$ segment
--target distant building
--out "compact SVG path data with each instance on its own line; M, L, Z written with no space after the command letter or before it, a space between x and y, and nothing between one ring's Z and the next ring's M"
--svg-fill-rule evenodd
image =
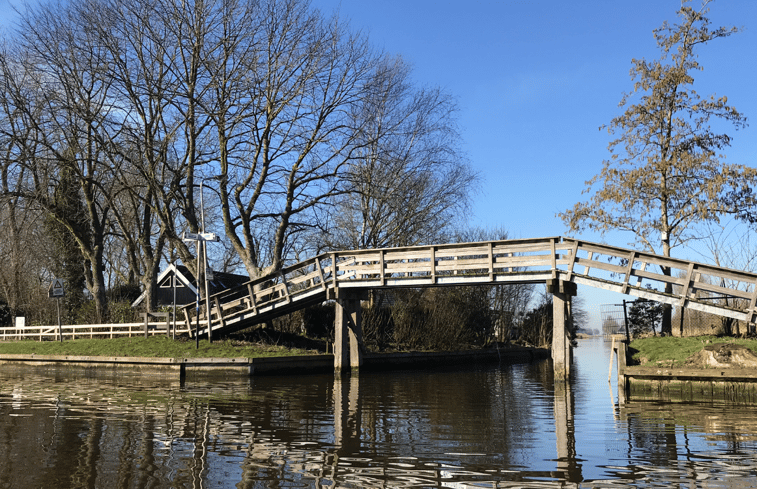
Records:
M172 264L158 275L157 282L156 303L157 307L173 305L174 299L173 278L176 277L176 305L183 305L195 302L197 297L197 291L195 278L185 266ZM251 280L248 276L214 271L212 279L208 283L209 291L211 295L224 290L238 286ZM146 298L146 292L144 292L132 303L132 307L138 307Z

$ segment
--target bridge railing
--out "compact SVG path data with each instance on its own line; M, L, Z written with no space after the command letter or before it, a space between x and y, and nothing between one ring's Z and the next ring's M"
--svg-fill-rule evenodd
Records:
M256 316L261 317L277 309L300 301L322 296L333 285L335 275L346 280L353 272L350 268L352 257L329 252L285 268L274 274L252 280L240 286L220 292L211 296L211 327L215 329ZM199 321L200 334L207 334L207 318L203 301L198 318L195 304L189 304L183 307L186 327L192 332Z
M354 288L410 287L475 284L518 283L537 283L556 278L666 303L754 322L757 297L757 275L623 248L560 237L541 238L334 252L321 255L283 269L279 273L253 280L241 286L211 296L211 322L213 330L237 322L272 316L275 310L303 300L324 299L328 289ZM191 330L198 318L193 304L184 308L187 329ZM207 317L202 309L199 320L201 334L207 333ZM664 292L666 284L672 284L673 292ZM662 268L670 269L670 274L663 273Z
M734 318L751 323L755 323L755 304L757 300L757 274L730 269L633 250L571 239L563 237L563 243L570 246L568 267L563 273L563 278L574 282L673 305ZM665 293L665 284L671 284L672 292ZM663 273L664 268L668 269L668 273Z
M343 252L337 255L344 258L351 257L353 264L342 268L351 272L339 278L336 285L340 287L361 287L365 288L388 287L403 287L506 282L539 282L549 278L556 278L559 268L568 265L567 246L562 243L559 237L551 238L531 239L452 244Z

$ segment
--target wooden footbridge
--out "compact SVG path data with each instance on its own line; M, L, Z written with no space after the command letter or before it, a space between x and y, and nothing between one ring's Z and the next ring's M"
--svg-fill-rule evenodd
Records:
M564 378L569 370L570 344L566 336L566 325L570 320L570 298L576 294L576 285L586 285L737 319L752 324L757 320L757 274L734 270L627 249L562 237L538 238L326 253L210 297L210 317L190 304L184 308L186 328L194 335L218 337L327 300L335 300L337 305L335 332L335 369L356 368L361 364L360 300L368 290L389 288L528 283L545 283L554 297L554 330L552 347L556 374ZM664 293L666 283L673 286L673 293ZM671 269L670 276L661 273L662 267Z

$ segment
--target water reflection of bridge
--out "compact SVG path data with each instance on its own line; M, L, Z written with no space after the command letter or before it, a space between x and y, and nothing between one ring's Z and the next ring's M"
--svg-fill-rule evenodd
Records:
M299 481L299 485L318 487L468 487L485 483L487 487L504 487L528 477L581 482L581 464L576 458L573 395L567 382L554 392L555 431L557 436L556 456L550 456L548 447L543 458L556 460L550 470L527 469L522 476L509 469L498 475L482 469L477 461L497 456L505 466L518 466L524 462L510 459L503 447L513 445L523 429L529 430L534 407L528 400L507 394L517 389L511 376L497 375L494 384L487 383L486 401L462 391L465 402L474 402L482 419L506 422L501 431L477 433L478 439L492 438L491 445L482 444L473 452L455 439L424 449L423 425L442 427L450 423L464 424L474 431L479 421L471 416L460 417L457 409L439 402L427 407L415 402L404 402L400 417L382 408L387 399L432 399L437 387L405 382L369 383L366 376L313 376L284 383L272 377L246 381L185 386L178 381L81 376L70 373L51 383L46 376L34 377L20 371L18 376L3 374L4 386L17 386L0 392L0 415L9 420L0 432L0 456L4 461L0 474L0 486L12 481L27 481L26 487L46 487L65 480L71 486L103 487L160 486L168 482L177 486L205 487L225 484L254 488L271 481ZM528 381L539 385L538 390L551 397L552 373L546 362L528 372ZM375 448L398 444L411 450L403 457L402 450L386 454ZM290 396L293 388L301 394ZM369 440L374 449L365 449Z
M203 311L199 317L192 305L184 309L186 326L189 330L196 323L199 335L216 335L236 331L329 299L336 301L335 348L335 369L359 368L362 362L362 337L360 311L360 301L367 290L389 288L528 283L545 283L553 296L554 322L552 353L556 378L567 378L570 368L570 343L567 338L567 329L571 320L570 303L578 285L586 285L754 323L757 316L757 274L744 272L622 248L561 237L482 242L371 250L344 251L323 254L284 269L274 275L263 277L212 296L208 299L210 314Z

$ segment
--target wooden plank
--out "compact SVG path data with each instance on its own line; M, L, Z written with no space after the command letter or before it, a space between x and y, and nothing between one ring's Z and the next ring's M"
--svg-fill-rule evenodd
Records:
M327 285L325 280L322 266L319 257L316 257L315 262L317 270L318 276L320 279L321 287L325 290L327 289Z
M639 287L641 287L643 278L638 274L636 274L637 278L636 286ZM646 271L647 263L646 261L643 261L642 264L640 271L644 272Z
M683 285L684 279L671 276L667 276L660 273L654 272L650 272L639 270L634 270L634 276L637 276L663 283L669 283L675 285Z
M191 326L191 320L190 316L188 312L188 307L184 307L183 309L185 317L185 322L189 336L191 339L193 336L193 332Z
M436 254L437 258L462 258L469 256L486 255L488 252L488 247L484 244L474 247L469 246L451 249L443 247L438 248Z
M697 264L697 268L700 273L723 279L731 280L747 284L754 284L757 280L757 274L748 272L744 272L728 269L715 267L711 265L703 264Z
M555 246L556 248L555 238L550 240L550 248L552 276L552 278L557 278L557 260L556 251Z
M493 249L493 245L490 241L488 244L488 259L489 277L490 281L494 281L494 264Z
M751 293L751 297L749 302L749 306L747 310L749 315L748 324L755 324L757 321L757 283L753 287L753 292Z
M636 252L632 251L627 259L628 259L628 264L626 268L624 279L623 289L625 294L629 287L629 281L631 276L633 272L633 266L636 254Z
M436 284L436 280L437 274L436 276L437 269L436 252L436 248L432 246L431 248L430 246L430 256L431 270L432 284Z
M384 259L385 259L384 251L382 250L380 253L379 265L380 281L382 286L386 284L386 267Z
M431 262L427 261L418 262L400 263L393 263L391 262L385 263L385 272L396 273L400 271L404 272L405 271L430 271L431 266ZM379 269L378 268L373 272L379 276Z
M694 282L691 287L696 291L705 291L715 293L721 295L730 295L749 300L752 298L752 293L740 290L702 282Z
M257 315L257 307L254 289L252 285L252 284L247 283L248 294L247 298L248 297L250 301L250 307L255 315L256 313Z
M685 307L692 283L693 276L695 268L695 264L693 262L689 264L686 277L682 286L680 297L681 295L680 303L680 307Z
M576 264L584 266L585 270L584 275L589 275L588 270L593 269L591 268L612 272L619 274L623 274L627 272L627 267L622 266L593 259L593 257L589 258L576 258Z
M593 257L593 251L588 251L588 256L586 260L586 264L584 266L584 275L588 276L590 272L590 268L591 268L588 264L594 262ZM577 256L573 259L577 262L580 260Z
M571 247L570 252L570 262L568 268L568 272L566 276L566 280L571 280L571 279L576 261L578 251L579 241L576 240Z
M222 327L223 329L226 325L223 313L223 308L218 298L217 297L213 300L215 300L215 304L217 311L218 316L221 329Z

